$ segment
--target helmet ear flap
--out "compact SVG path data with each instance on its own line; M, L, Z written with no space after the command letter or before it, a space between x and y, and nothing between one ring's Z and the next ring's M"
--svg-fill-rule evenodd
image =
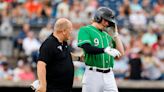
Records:
M95 14L94 19L95 22L99 23L103 20L102 19L100 12L97 11Z

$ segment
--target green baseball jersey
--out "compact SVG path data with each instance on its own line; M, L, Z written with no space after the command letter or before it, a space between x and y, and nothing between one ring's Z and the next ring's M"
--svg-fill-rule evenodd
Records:
M84 44L87 43L91 44L91 46L94 46L100 48L105 48L109 46L113 48L117 47L116 46L115 42L114 41L110 35L109 36L107 32L98 30L97 28L91 25L89 25L87 26L81 27L79 32L78 35L78 45L79 47ZM84 56L85 64L89 66L94 66L100 68L113 68L114 62L114 57L109 55L105 53L99 54L93 55L95 54L89 54L84 51Z

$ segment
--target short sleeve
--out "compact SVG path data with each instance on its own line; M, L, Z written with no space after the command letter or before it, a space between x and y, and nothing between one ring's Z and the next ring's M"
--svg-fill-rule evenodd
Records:
M40 46L39 54L38 61L42 61L46 63L47 64L49 60L48 59L49 53L48 46L47 46L44 44L42 44L41 48Z
M78 34L78 47L82 46L83 44L87 43L91 44L89 33L90 32L86 32L88 31L84 28L80 28L80 30Z

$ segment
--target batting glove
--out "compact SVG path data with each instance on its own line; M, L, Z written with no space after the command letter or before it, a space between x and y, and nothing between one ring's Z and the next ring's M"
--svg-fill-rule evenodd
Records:
M121 53L116 49L109 47L108 47L104 49L104 52L114 57L117 57L115 56L120 57L121 55Z

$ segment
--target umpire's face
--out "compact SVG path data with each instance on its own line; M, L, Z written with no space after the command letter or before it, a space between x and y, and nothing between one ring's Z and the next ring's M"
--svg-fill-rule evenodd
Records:
M63 34L64 34L64 40L66 41L71 39L73 29L72 24L73 23L69 23L69 25L67 29L66 28Z

